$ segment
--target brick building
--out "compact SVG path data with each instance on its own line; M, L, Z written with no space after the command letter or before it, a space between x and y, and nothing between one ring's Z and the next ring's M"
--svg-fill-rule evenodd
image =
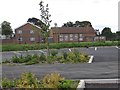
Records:
M94 40L95 35L96 37L96 33L94 29L95 28L89 27L53 27L52 29L51 27L50 33L50 37L54 38L53 39L53 42L93 42Z
M42 39L40 35L40 30L41 28L31 23L27 22L27 23L15 29L15 35L16 41L15 42L20 44L33 43L38 43L42 42Z

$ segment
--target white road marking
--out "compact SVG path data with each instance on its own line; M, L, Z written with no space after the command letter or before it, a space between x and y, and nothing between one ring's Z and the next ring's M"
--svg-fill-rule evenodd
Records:
M116 47L118 49L120 49L117 45Z
M95 47L95 52L97 49L97 47Z
M87 63L92 63L93 61L94 56L90 56L89 62Z
M71 49L68 50L71 52Z

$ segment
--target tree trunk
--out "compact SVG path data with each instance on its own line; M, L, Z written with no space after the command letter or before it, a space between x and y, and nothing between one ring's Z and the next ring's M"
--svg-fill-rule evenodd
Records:
M47 56L51 55L50 54L49 50L49 46L48 37L46 38L46 42L47 52Z

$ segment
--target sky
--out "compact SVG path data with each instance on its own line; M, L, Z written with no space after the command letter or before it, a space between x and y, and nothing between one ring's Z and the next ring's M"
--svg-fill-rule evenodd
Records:
M75 22L76 21L89 21L91 22L94 29L99 29L101 32L104 27L110 27L113 33L114 32L118 31L118 4L119 0L42 0L43 2L44 2L44 5L48 4L49 6L51 16L52 24L51 22L51 27L53 27L56 22L59 27L61 26L65 23L69 21ZM26 23L29 17L30 18L35 17L39 19L40 19L40 10L39 3L41 0L6 0L1 0L0 3L0 23L4 22L2 21L7 21L11 23L11 26L13 30L18 27Z

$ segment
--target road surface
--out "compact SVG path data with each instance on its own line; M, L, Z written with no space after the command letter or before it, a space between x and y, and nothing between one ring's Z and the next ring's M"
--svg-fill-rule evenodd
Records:
M31 72L35 74L38 78L42 78L44 75L49 73L56 72L60 73L63 77L70 79L111 79L118 78L118 51L119 49L115 47L99 47L95 48L77 48L78 51L89 54L89 55L93 55L94 57L93 63L89 64L90 63L71 64L44 64L28 65L29 66L23 65L2 65L2 75L3 77L7 77L11 79L16 78L18 78L22 72ZM10 58L11 56L16 54L19 55L19 52L4 52L3 54L2 52L3 58ZM69 52L69 49L67 48L65 49L61 49L60 48L59 53L65 52ZM40 53L39 51L29 51L29 54ZM25 52L20 52L20 53L25 55L27 53ZM72 48L71 51L73 50Z

